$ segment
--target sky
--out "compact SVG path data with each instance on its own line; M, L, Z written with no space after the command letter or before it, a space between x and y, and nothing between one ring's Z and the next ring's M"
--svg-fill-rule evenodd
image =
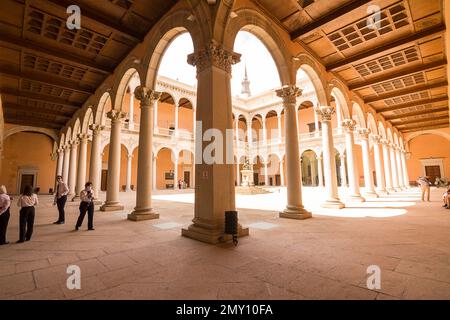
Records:
M235 42L234 51L241 54L241 62L233 66L232 71L231 89L233 96L240 94L241 90L241 82L244 76L244 66L247 65L247 71L250 82L250 88L253 95L271 89L280 87L280 83L277 69L270 53L260 40L248 32L242 31L238 33ZM177 37L170 45L163 56L158 73L167 77L192 85L196 85L196 73L195 68L187 63L187 55L193 52L193 46L190 34L186 33Z

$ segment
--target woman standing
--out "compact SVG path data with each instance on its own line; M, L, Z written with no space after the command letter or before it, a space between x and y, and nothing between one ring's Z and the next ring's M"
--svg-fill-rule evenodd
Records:
M92 188L93 184L90 182L85 183L85 189L80 192L80 196L81 200L79 208L80 212L75 228L75 230L79 230L83 222L86 212L88 213L88 230L94 230L93 225L94 208L94 204L93 200L95 199Z
M21 208L20 213L19 239L16 243L22 243L30 240L33 232L33 228L35 215L35 206L38 205L38 200L37 195L33 193L33 188L28 185L24 189L23 194L19 198L17 205Z
M6 239L6 232L10 216L10 206L11 200L7 193L6 189L4 185L1 185L0 188L0 245L8 244L9 243Z

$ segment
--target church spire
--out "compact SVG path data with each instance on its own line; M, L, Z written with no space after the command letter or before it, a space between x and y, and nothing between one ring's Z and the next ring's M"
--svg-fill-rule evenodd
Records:
M241 81L242 87L241 94L247 97L249 97L251 96L250 85L250 81L248 80L247 69L246 65L245 64L245 69L244 78L242 82Z

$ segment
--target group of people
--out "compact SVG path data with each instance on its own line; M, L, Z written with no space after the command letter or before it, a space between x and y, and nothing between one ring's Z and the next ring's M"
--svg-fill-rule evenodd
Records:
M16 243L22 243L31 240L34 225L35 215L35 208L39 203L37 195L34 191L32 186L26 185L23 192L19 197L16 205L20 208L19 215L19 239ZM75 226L75 230L79 230L83 222L85 215L88 214L88 230L94 230L93 224L94 210L94 195L91 182L87 182L84 189L80 193L80 204L79 209L80 213ZM6 232L10 217L10 208L13 198L8 195L5 185L0 185L0 245L4 245L10 243L6 239ZM69 189L67 185L63 180L61 176L57 176L57 180L55 196L53 205L57 205L59 217L53 224L65 224L65 206Z
M422 177L420 177L417 181L422 193L422 201L425 201L425 197L429 202L430 200L430 187L432 184L430 181L430 177L426 176ZM447 209L450 209L450 185L447 185L447 189L443 194L442 196L443 200L443 207Z

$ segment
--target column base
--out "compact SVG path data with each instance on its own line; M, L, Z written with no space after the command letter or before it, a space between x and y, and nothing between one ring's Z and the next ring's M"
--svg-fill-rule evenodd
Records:
M403 190L399 187L395 187L394 190L395 192L399 192Z
M155 213L153 209L152 208L146 209L138 209L134 208L136 209L130 214L128 214L127 218L128 220L137 221L142 221L146 220L159 219L159 214Z
M108 203L107 202L101 206L100 209L102 211L119 211L124 210L124 206L119 203L120 202Z
M365 198L360 195L351 195L346 198L349 202L359 202L361 203L366 201Z
M376 190L376 192L379 196L382 195L388 195L389 193L386 189L382 189L380 190Z
M386 188L386 189L388 193L392 193L395 192L395 189L391 187L390 188Z
M312 217L312 213L306 210L302 207L291 207L287 206L287 207L284 211L280 212L279 213L279 217L282 218L295 219L302 220L307 219Z
M210 244L217 244L233 240L232 239L232 235L225 234L223 230L213 229L207 229L203 227L198 226L194 224L192 224L186 229L183 228L181 232L182 236ZM249 227L242 227L239 223L238 232L238 237L243 237L249 235Z
M80 196L79 195L75 195L72 199L71 201L73 202L76 201L80 200Z
M94 205L101 205L104 203L100 200L95 200L93 201Z
M380 196L375 192L372 191L364 193L364 196L367 198L377 198Z
M336 209L340 209L345 208L345 204L338 200L339 199L335 199L331 200L332 199L328 200L327 200L323 203L321 205L322 208Z

